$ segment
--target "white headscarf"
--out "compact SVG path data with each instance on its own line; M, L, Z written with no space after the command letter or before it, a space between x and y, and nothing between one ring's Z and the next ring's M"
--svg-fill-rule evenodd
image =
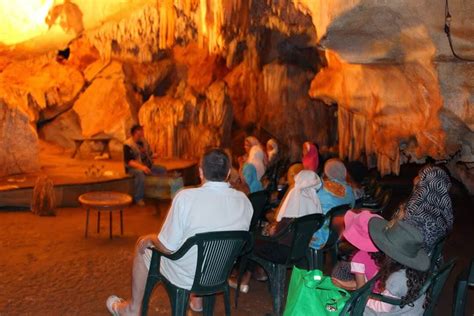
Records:
M250 148L251 147L258 145L260 146L261 145L260 141L255 137L253 136L249 136L245 138L245 142L246 141L250 144Z
M279 210L277 217L278 223L283 218L298 218L306 215L323 213L322 212L320 201L317 195L316 190L320 188L322 184L321 180L317 174L310 170L303 170L297 174L295 178L295 187L289 191Z
M247 161L247 163L253 164L255 168L256 168L258 180L260 180L264 174L265 172L265 162L264 164L265 154L260 145L255 145L251 147Z
M268 161L272 161L273 157L277 155L278 151L278 144L275 139L271 138L273 139L268 140L267 143L267 147L270 146L271 146L272 149L269 151L267 151Z

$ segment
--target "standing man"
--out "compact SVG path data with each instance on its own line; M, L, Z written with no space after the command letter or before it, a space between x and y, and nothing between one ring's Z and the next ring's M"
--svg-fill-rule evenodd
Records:
M202 183L201 187L186 189L179 192L174 199L160 233L147 235L140 237L135 248L135 256L133 261L132 282L132 296L130 300L125 301L113 295L107 299L107 308L112 315L139 315L151 260L152 251L147 247L154 247L165 253L172 253L178 250L188 238L200 233L239 230L248 230L253 212L252 205L246 196L241 192L231 188L227 182L230 172L230 160L224 151L220 149L211 149L205 153L201 160L199 171ZM166 258L161 258L160 273L176 286L190 290L194 279L197 261L197 250L194 246L179 260L173 261ZM191 308L195 311L202 311L202 301L200 297L191 296Z
M145 177L147 175L156 175L163 174L167 171L165 168L153 165L153 158L155 158L147 141L145 140L144 135L143 127L139 125L134 125L131 129L131 137L126 140L123 147L125 170L126 173L134 177L134 202L141 207L145 205L144 201Z

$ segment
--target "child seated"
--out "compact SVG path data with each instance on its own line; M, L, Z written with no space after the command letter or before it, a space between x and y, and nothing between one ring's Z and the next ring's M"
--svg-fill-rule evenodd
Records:
M378 282L376 285L377 289L384 295L401 299L402 303L400 307L372 299L369 299L363 315L423 315L426 306L425 295L417 297L427 278L430 265L430 259L423 247L423 237L420 231L413 226L403 221L397 221L389 222L380 218L375 218L370 220L369 225L369 233L375 245L386 255L386 259L380 268Z
M350 270L352 277L348 280L337 279L337 273L333 273L333 282L337 285L350 290L354 290L362 287L365 283L376 275L379 269L383 256L378 249L373 243L369 235L369 229L368 224L370 219L375 218L381 218L381 217L366 210L359 212L351 211L346 212L344 218L345 228L343 233L343 237L358 250L353 256L350 262Z

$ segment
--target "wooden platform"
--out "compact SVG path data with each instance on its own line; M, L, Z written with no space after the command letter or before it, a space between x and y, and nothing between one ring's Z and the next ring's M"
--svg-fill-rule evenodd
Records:
M49 148L40 152L40 162L41 168L40 172L32 174L22 174L0 178L0 207L29 207L35 182L39 175L46 175L51 178L54 184L58 207L78 206L77 196L90 191L117 191L131 194L133 189L133 179L125 173L122 160L95 160L93 155L83 155L79 158L70 158L70 153L57 148ZM192 160L170 159L157 159L154 163L165 167L169 173L178 172L182 174L185 186L196 184L197 162ZM114 157L121 156L115 153Z

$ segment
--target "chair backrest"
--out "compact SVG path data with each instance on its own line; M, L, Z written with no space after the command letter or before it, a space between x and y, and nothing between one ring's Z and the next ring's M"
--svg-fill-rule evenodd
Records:
M287 264L294 264L301 260L302 258L306 257L308 246L314 232L319 229L323 225L324 221L324 214L311 214L313 215L308 215L295 219L290 225L287 233L293 235L291 246L290 254L287 260Z
M425 310L424 315L434 315L434 309L436 306L439 298L449 275L453 268L455 264L455 259L452 259L447 263L443 265L440 269L434 272L428 281L430 283L425 290L431 290L431 300L429 306Z
M346 304L340 315L362 315L366 306L368 298L372 297L383 302L394 305L401 305L401 300L396 298L384 296L380 294L376 294L372 293L375 283L379 277L377 276L373 278L361 288L353 292L350 299ZM432 273L424 284L415 300L425 293L429 290L431 291L431 303L425 310L424 315L433 315L433 310L436 305L442 290L449 275L455 263L455 259L453 259L445 264L438 270Z
M261 191L255 192L248 195L248 197L252 205L253 209L253 213L249 230L253 232L257 229L258 223L261 218L263 215L265 207L268 202L269 198L269 194L267 190L263 190Z
M329 221L330 232L326 244L325 248L328 247L332 247L339 240L340 236L336 226L334 222L334 219L339 216L342 216L351 208L349 204L345 204L333 208L328 211L325 216L325 219L328 219Z
M210 294L223 289L227 285L227 280L233 265L238 255L240 255L245 244L251 241L251 234L247 231L225 231L221 232L216 232L197 234L186 241L197 246L198 255L197 258L196 272L191 292L203 295Z
M431 253L429 254L431 258L430 269L430 271L435 271L438 267L438 263L440 262L440 258L442 254L443 248L447 237L445 236L438 240L435 245Z

